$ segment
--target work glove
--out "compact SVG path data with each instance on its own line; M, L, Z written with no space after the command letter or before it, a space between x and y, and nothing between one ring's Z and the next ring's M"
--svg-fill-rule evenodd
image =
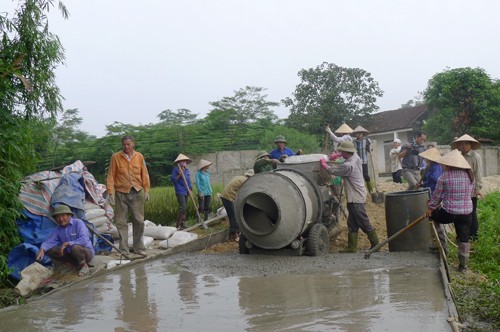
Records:
M325 130L328 134L332 135L333 133L330 128L329 126L326 126Z
M323 158L320 159L321 166L325 169L329 168L328 167L328 165L325 159Z
M109 194L108 201L109 204L114 205L115 205L115 198L113 194Z
M144 199L145 201L149 201L150 196L149 193L150 192L145 192L144 195Z

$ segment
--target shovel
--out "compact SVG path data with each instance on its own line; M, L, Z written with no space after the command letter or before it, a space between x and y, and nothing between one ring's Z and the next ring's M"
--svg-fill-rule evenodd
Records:
M375 192L372 192L371 194L372 198L372 202L376 204L382 204L384 201L384 193L382 192L378 192L375 169L373 159L372 153L374 152L369 152L372 169L373 176L374 180Z
M419 223L423 220L427 218L427 217L426 213L416 219L412 222L394 234L384 241L378 244L367 252L364 257L366 258L364 259L369 259L371 254L378 251L380 248L386 244L400 235L413 227Z

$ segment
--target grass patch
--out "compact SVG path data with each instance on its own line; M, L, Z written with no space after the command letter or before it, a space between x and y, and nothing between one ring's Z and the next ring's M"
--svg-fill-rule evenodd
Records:
M496 192L487 195L478 202L479 238L472 244L469 264L471 269L470 273L464 274L457 272L456 269L451 268L451 284L454 294L458 310L462 318L468 325L468 331L500 331L500 256L500 212L500 193ZM458 256L457 249L452 246L448 259L451 266L458 266Z
M145 203L145 219L153 222L158 225L171 226L175 226L178 209L178 205L176 195L173 187L156 187L150 189L150 200ZM217 193L219 193L223 190L223 186L217 184L212 186L213 191L211 205L211 213L215 213L222 205L221 200L217 197ZM187 206L186 225L191 226L198 223L197 214L192 201L189 197ZM195 195L194 198L197 206L198 205L197 198Z

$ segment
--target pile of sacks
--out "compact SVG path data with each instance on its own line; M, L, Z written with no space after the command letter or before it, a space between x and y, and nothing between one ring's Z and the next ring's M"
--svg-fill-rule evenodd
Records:
M143 237L143 241L146 249L152 249L154 240L161 241L158 246L162 249L166 249L187 243L198 238L198 235L193 233L178 230L174 227L168 226L157 225L151 221L145 220L145 225ZM102 233L111 235L115 241L119 239L117 228L108 221L105 221L99 225L95 224L98 230ZM133 228L131 222L128 225L128 235L129 247L133 247Z

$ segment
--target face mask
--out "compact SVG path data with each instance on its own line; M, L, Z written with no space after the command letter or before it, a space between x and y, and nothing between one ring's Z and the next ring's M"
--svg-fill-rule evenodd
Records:
M181 167L185 167L187 164L187 162L185 161L180 161L179 164Z

